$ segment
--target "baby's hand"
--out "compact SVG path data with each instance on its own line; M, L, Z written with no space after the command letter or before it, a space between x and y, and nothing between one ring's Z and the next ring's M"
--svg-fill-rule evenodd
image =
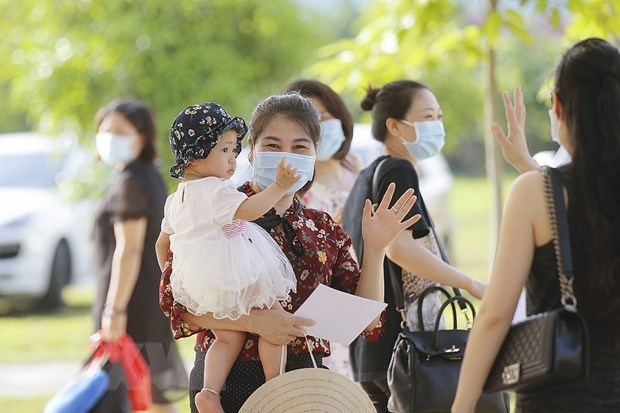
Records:
M297 174L298 170L291 165L293 164L285 164L285 157L283 156L278 164L275 180L277 185L286 190L290 188L297 182L301 179L301 175Z

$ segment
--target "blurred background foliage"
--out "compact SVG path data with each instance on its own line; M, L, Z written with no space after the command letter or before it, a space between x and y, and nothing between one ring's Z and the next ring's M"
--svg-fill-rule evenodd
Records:
M456 172L484 174L483 137L489 122L483 115L486 103L500 106L498 93L488 95L489 70L493 70L498 92L522 84L528 110L527 134L532 152L556 148L549 138L547 109L544 104L548 97L555 63L567 46L584 37L599 36L616 43L620 34L620 1L616 0L434 0L430 1L408 0L371 0L353 24L353 35L328 44L317 51L318 59L307 72L322 79L339 91L348 95L361 119L370 122L370 114L363 114L357 106L369 84L378 87L394 79L407 78L423 81L434 90L442 106L448 138L444 151ZM495 120L503 120L503 109L496 107ZM490 51L495 55L494 68L488 69Z
M27 129L38 129L47 133L73 132L82 142L91 143L94 135L93 117L98 108L114 97L133 96L150 104L154 109L158 122L161 152L167 165L170 159L166 136L173 117L187 105L208 100L220 102L232 113L248 118L258 100L276 90L310 63L315 49L331 39L328 31L316 31L319 14L288 0L263 0L155 1L25 0L17 2L0 0L0 29L4 38L0 46L3 57L0 61L0 90L7 108L0 116L0 130L4 132Z
M554 148L549 139L547 110L544 104L555 62L567 45L586 36L597 35L617 42L620 29L620 0L341 0L180 0L176 1L86 0L0 0L0 30L3 34L0 50L0 91L4 108L0 113L0 131L37 130L47 133L73 132L83 143L92 144L93 118L98 108L116 96L134 96L151 104L158 118L163 173L171 162L166 136L171 120L185 105L209 99L223 104L232 113L248 118L254 105L266 95L281 90L289 81L299 77L319 78L341 92L358 122L369 122L369 116L358 107L367 84L378 86L399 78L415 78L431 86L442 103L449 140L444 151L456 173L482 174L484 170L484 132L488 127L483 116L487 73L484 63L490 47L496 52L496 74L499 90L522 84L528 110L527 132L532 151Z

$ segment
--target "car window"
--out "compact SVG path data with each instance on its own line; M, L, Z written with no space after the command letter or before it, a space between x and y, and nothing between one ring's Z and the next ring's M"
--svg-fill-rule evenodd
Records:
M56 176L61 166L61 161L60 157L54 157L44 153L14 153L12 154L0 155L0 187L53 187L56 183Z

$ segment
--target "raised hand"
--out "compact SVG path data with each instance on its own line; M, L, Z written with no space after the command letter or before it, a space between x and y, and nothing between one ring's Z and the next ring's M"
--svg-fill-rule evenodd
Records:
M376 211L372 212L372 205L370 200L366 200L363 212L362 223L362 235L364 242L365 249L372 248L379 250L383 250L404 230L412 225L422 217L418 214L404 221L403 220L409 212L417 199L412 188L408 189L394 204L391 208L388 208L393 196L395 189L395 184L391 183L388 188Z
M534 169L538 166L531 156L528 148L524 130L526 118L526 110L523 98L521 87L517 86L514 91L514 105L511 100L508 92L504 91L502 95L507 123L507 134L505 134L500 124L494 123L490 126L494 136L500 145L504 159L522 173Z
M297 174L298 170L290 164L285 163L285 158L283 155L278 165L275 178L276 178L275 183L283 189L286 190L290 188L297 182L301 179L301 175Z

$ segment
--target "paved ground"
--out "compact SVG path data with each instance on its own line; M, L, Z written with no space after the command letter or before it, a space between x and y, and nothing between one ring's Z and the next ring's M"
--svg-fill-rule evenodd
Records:
M34 395L48 395L54 393L71 380L76 377L81 368L81 361L48 361L50 362L6 364L0 364L0 396L25 397L31 397ZM189 372L193 364L193 360L185 360L187 371Z

